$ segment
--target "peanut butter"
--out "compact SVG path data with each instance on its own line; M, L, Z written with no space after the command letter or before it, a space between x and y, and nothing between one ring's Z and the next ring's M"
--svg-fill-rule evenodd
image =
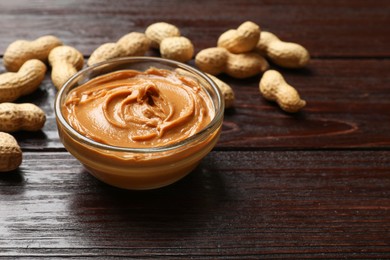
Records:
M126 70L110 73L93 79L71 91L62 109L63 115L70 125L80 133L91 139L101 143L116 146L134 148L145 148L169 145L185 139L195 134L205 127L215 117L213 104L209 96L196 79L167 70L151 68L143 72L132 70Z

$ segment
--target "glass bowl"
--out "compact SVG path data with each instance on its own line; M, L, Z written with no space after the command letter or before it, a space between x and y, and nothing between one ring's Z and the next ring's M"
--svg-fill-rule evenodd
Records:
M159 188L173 183L190 173L213 148L217 142L220 135L223 118L224 106L223 99L217 85L205 74L185 64L165 59L153 57L127 57L100 63L82 70L69 79L59 91L55 101L55 113L58 130L61 141L66 149L83 164L87 171L100 180L110 185L121 188L135 190L141 190ZM150 68L154 68L180 72L195 79L206 92L211 101L214 116L206 126L198 132L187 138L169 145L143 148L114 146L91 139L74 129L65 117L62 109L70 92L79 86L97 77L121 70L129 70L144 71Z

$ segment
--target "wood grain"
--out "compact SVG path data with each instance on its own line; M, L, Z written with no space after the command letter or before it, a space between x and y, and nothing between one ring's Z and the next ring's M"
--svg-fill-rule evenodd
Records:
M314 259L390 259L390 53L390 1L340 0L222 0L218 1L144 0L125 1L83 0L46 1L36 0L0 1L0 58L11 41L18 39L33 39L46 34L53 34L80 50L86 58L102 43L115 41L124 34L133 31L143 32L149 24L159 21L173 22L194 43L196 51L215 45L219 34L248 20L258 23L265 30L272 31L285 40L301 43L311 52L312 59L308 67L301 70L287 70L271 65L282 72L288 82L297 88L308 104L302 112L293 115L282 112L276 105L263 99L258 92L259 76L239 81L222 74L220 78L232 86L236 94L235 108L226 111L221 138L215 148L192 173L177 183L162 189L141 192L127 191L111 187L93 178L63 147L58 137L53 107L56 91L48 75L38 90L31 95L18 99L16 103L31 102L43 108L48 116L44 130L34 133L20 132L14 133L24 153L23 163L18 170L0 175L0 258L88 258L109 259L115 258L148 259L155 258L178 259ZM150 51L146 55L157 56L159 51ZM0 65L0 73L6 71Z
M225 259L229 256L238 259L259 257L274 258L308 258L317 257L328 258L347 257L356 258L369 256L379 258L390 255L390 192L389 188L390 151L350 151L346 153L342 151L281 151L233 152L211 152L196 170L179 182L171 186L154 191L134 192L111 188L90 176L76 160L67 153L26 153L24 163L18 172L7 175L0 175L0 221L1 225L0 256L29 256L33 257L88 256L112 257L117 256L139 257L149 255L173 258L214 258Z
M235 28L245 20L250 20L259 24L265 30L271 31L288 41L300 42L309 49L313 57L390 57L390 49L388 45L390 38L390 17L388 13L390 2L386 0L369 1L363 0L314 0L300 1L280 0L276 1L256 0L237 1L231 0L205 1L190 2L178 0L159 1L155 0L150 1L138 0L134 1L118 0L111 2L89 0L81 2L74 0L45 2L37 0L16 0L0 4L0 54L13 41L20 38L34 39L45 34L53 34L61 38L66 44L71 45L88 55L102 43L115 41L128 32L135 31L143 32L149 24L159 21L171 22L181 28L182 34L193 40L197 51L207 47L215 46L218 36L228 29Z

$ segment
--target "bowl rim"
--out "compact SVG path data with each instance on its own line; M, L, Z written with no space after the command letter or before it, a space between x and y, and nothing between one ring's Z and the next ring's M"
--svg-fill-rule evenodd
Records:
M73 139L77 139L78 141L96 148L116 152L120 152L137 153L141 154L150 153L164 152L180 148L197 140L202 140L206 138L220 126L219 121L222 124L224 113L224 99L222 98L222 94L216 83L205 73L189 65L176 61L163 58L146 56L135 56L131 57L126 57L111 59L107 61L100 62L91 66L86 67L76 73L64 83L64 84L57 93L54 102L54 112L58 123L70 134ZM73 128L63 116L61 106L61 100L65 92L74 80L82 75L111 64L120 63L126 63L129 62L135 63L140 62L151 62L162 63L166 65L187 70L205 80L211 87L216 94L217 98L217 104L212 100L213 105L216 113L213 119L202 130L191 136L179 142L169 145L155 147L141 148L136 148L116 146L100 143L89 138L81 134Z

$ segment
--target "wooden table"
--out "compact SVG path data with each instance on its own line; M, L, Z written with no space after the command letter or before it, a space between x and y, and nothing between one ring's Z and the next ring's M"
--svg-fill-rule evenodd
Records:
M0 2L0 49L2 55L10 43L17 39L33 39L46 34L56 35L66 44L78 49L88 58L92 51L102 43L115 41L130 31L143 32L149 24L160 21L170 22L181 29L182 34L193 41L196 51L215 46L219 34L249 20L289 41L298 42L310 51L312 59L308 67L298 71L271 66L282 72L288 82L297 88L308 104L299 114L288 114L261 97L258 90L260 75L241 81L222 74L221 79L231 84L236 94L235 108L226 111L222 135L216 147L189 176L171 186L157 190L137 192L117 189L97 181L64 149L58 137L53 109L56 92L48 73L39 90L17 102L34 102L47 112L47 123L39 133L13 133L23 150L24 160L18 171L0 175L0 257L90 257L109 258L114 257L186 259L311 258L390 258L390 1L343 0L271 1L262 0L188 1L175 0L159 1L92 0L80 1L73 0L61 1L15 0ZM146 55L157 56L157 51Z

